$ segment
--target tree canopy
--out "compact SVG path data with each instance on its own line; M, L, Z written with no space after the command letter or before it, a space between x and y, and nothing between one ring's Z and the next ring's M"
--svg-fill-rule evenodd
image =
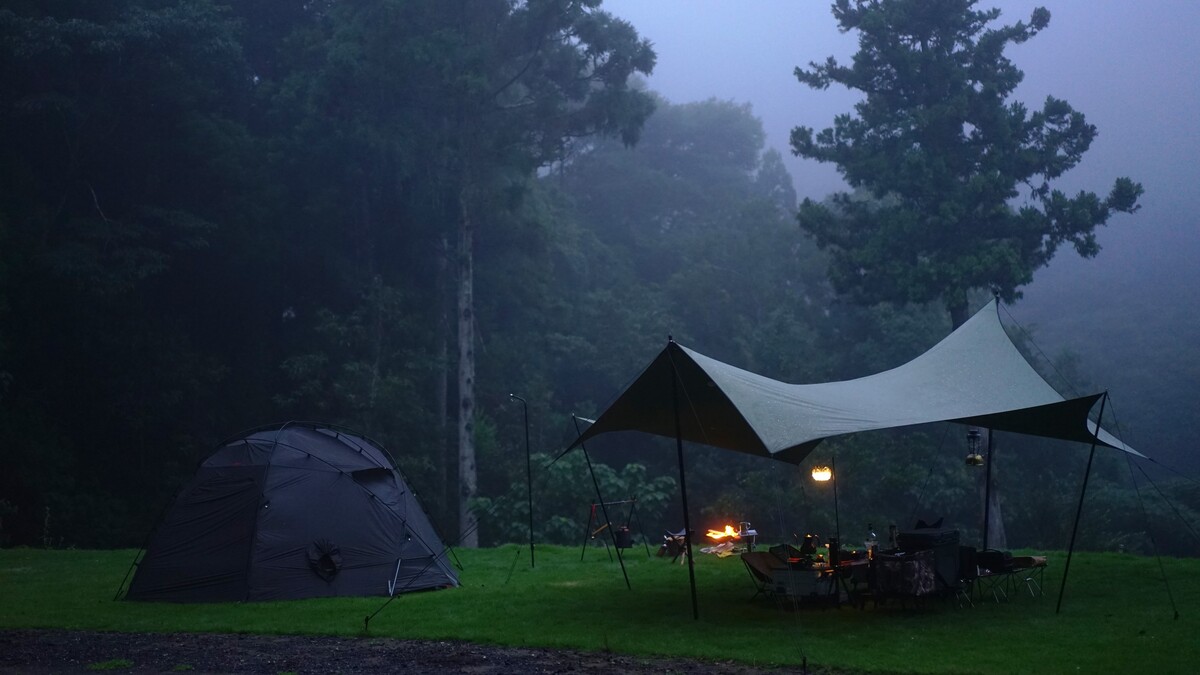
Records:
M936 306L847 305L829 288L825 257L794 225L796 198L791 178L748 105L721 99L674 105L639 86L636 78L653 63L653 51L632 27L602 13L599 2L456 0L279 3L263 0L10 1L0 12L0 303L0 545L136 546L195 467L221 440L248 428L292 420L318 420L363 432L391 451L447 542L459 542L459 422L477 451L479 542L494 545L525 531L524 425L509 393L528 399L532 451L554 454L572 439L569 413L594 414L671 334L704 353L775 378L798 382L853 378L899 365L934 343L949 325ZM845 483L844 522L884 522L899 504L961 515L966 529L976 507L958 451L935 453L934 433L831 442L839 468L863 478ZM704 519L751 520L763 532L830 531L831 504L794 471L702 449L689 454L689 488ZM604 490L636 493L649 532L679 526L672 454L638 440L593 454ZM593 494L578 456L534 476L538 535L574 545ZM1038 490L1038 508L1022 510L1015 531L1050 538L1052 526L1033 527L1044 502L1068 510L1061 493ZM1036 485L1014 447L1011 482ZM459 305L463 261L471 262L471 303ZM1070 463L1062 459L1050 478L1073 481ZM468 387L454 377L469 361L477 367ZM473 245L462 249L464 213L471 218ZM473 314L469 331L457 321L463 306ZM1128 497L1113 490L1114 514Z
M968 292L988 288L1010 303L1063 245L1071 244L1079 255L1090 258L1099 251L1094 232L1116 212L1135 212L1143 188L1129 178L1117 178L1105 197L1084 190L1070 197L1052 184L1080 162L1098 130L1065 101L1049 96L1037 111L1012 97L1024 74L1004 55L1005 47L1031 39L1047 26L1051 15L1043 7L1033 11L1028 22L992 27L1000 11L976 9L977 0L836 0L832 10L842 32L856 31L860 46L849 66L831 58L794 71L800 82L818 90L837 84L863 93L863 100L821 132L798 126L791 135L792 150L801 157L834 163L856 193L836 193L825 204L806 199L800 210L800 224L832 258L830 277L837 289L862 303L942 301L958 326L966 317Z

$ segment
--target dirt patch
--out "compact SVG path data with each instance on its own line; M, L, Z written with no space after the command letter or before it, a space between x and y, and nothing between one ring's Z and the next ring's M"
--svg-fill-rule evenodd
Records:
M801 672L783 669L763 670L737 664L671 659L647 659L602 653L499 647L458 642L359 638L206 634L145 634L50 630L0 630L0 673L97 673L101 672L174 673L349 673L458 673L480 675L499 673L685 673L742 675Z

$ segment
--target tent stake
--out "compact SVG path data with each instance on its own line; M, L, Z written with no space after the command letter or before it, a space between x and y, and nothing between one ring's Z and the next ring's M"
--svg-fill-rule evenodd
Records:
M1081 494L1073 527L1059 595L1056 607L1056 615L1060 613L1078 528L1080 520L1089 477L1098 438L1092 442L1081 490ZM1101 400L1101 405L1096 425L1097 431L1096 436L1100 433L1103 415L1108 396L1107 390Z
M684 522L684 532L693 614L695 620L699 619L692 546L692 535L687 498L681 423L679 409L678 382L678 374L675 368L674 360L672 358L672 394L677 446L677 458L679 471ZM668 349L675 342L669 337Z

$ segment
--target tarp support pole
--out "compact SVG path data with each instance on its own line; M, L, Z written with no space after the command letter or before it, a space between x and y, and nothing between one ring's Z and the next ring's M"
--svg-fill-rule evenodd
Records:
M674 419L676 432L677 450L677 458L679 471L684 522L684 532L693 614L695 620L699 619L692 546L692 531L687 498L681 423L679 407L678 378L673 359L671 372ZM669 337L669 344L674 342Z
M987 463L985 469L985 497L984 512L983 535L983 549L986 550L990 548L989 532L990 521L991 489L991 477L994 447L993 440L993 430L989 427L988 432Z
M1082 485L1080 498L1073 527L1066 561L1056 608L1056 614L1060 613L1078 528L1080 520L1089 477L1103 417L1108 395L1107 390L1101 400L1101 405L1096 425L1097 432L1092 443Z
M631 591L631 586L623 560L621 549L617 545L614 528L608 514L606 504L602 496L599 484L590 461L590 456L585 446L582 442L580 446L585 458L586 463L593 482L597 497L608 530L623 574L627 589ZM582 434L579 426L578 417L572 414L573 421L577 432L577 436ZM589 517L588 535L590 538L591 519ZM586 554L587 538L584 543Z

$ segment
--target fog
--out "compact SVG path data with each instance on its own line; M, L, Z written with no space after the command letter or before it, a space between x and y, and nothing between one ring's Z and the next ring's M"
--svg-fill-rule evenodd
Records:
M1200 365L1195 345L1200 343L1200 275L1195 261L1200 254L1196 213L1200 204L1200 20L1200 3L1184 0L1133 3L1122 0L1057 1L985 0L979 8L998 7L1003 12L996 25L1027 20L1035 7L1044 6L1052 12L1050 26L1025 44L1010 46L1006 54L1026 75L1015 96L1037 108L1048 94L1068 101L1098 128L1098 137L1079 165L1055 184L1070 194L1083 189L1105 194L1116 177L1128 176L1144 184L1142 209L1133 215L1118 214L1096 233L1102 249L1097 259L1083 260L1066 248L1039 274L1011 315L1024 326L1037 326L1037 345L1052 356L1066 349L1082 356L1087 377L1097 386L1111 389L1117 410L1129 410L1126 438L1152 455L1191 460L1191 443L1165 426L1189 419L1200 404L1196 386ZM791 128L800 125L825 129L837 114L850 112L858 96L843 89L813 90L795 80L792 69L833 56L847 63L857 47L855 34L840 34L826 2L703 0L607 0L605 9L627 20L655 44L659 62L648 84L675 104L717 98L750 103L764 124L770 145L784 154L800 196L818 199L845 187L834 167L794 157L787 143Z

